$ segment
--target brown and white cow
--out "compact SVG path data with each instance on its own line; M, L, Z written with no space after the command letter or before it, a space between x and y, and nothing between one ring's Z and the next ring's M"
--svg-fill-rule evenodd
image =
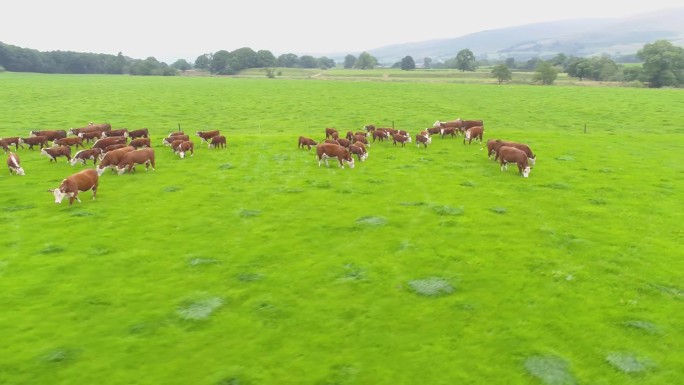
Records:
M219 135L212 137L210 142L208 146L208 148L226 148L226 137L222 135Z
M349 151L352 155L356 154L358 159L362 162L366 160L368 156L368 152L367 152L363 143L357 141L353 144L349 146Z
M419 147L421 143L422 144L424 145L424 148L426 148L428 144L431 144L431 137L420 134L419 134L417 135L416 136L416 146Z
M463 125L463 123L461 119L460 118L452 121L436 121L433 125L433 127L438 127L443 129L446 128L453 128L457 130L460 130Z
M531 165L535 165L536 161L536 156L527 144L509 141L498 140L490 140L487 142L488 154L488 159L492 154L496 155L494 157L495 162L498 158L498 150L501 146L505 146L514 147L519 149L525 152Z
M165 146L170 146L173 141L180 140L185 141L190 140L188 135L175 135L173 136L167 137L163 139L162 144Z
M462 125L460 129L462 132L466 132L469 129L473 127L479 126L484 127L484 125L483 120L463 120L459 119L462 123Z
M98 175L102 175L107 168L115 169L125 154L132 151L135 151L135 148L131 146L129 146L116 150L114 150L100 156L100 163L96 168Z
M350 168L354 169L354 160L351 155L345 147L336 144L328 143L321 143L317 145L317 156L319 168L321 166L321 162L324 161L329 168L328 158L337 158L339 162L341 168L344 168L344 164L346 161Z
M457 134L457 128L453 127L445 127L440 129L440 133L442 140L445 136L449 135L454 138Z
M8 165L10 176L14 170L15 175L25 175L24 169L21 167L20 162L19 156L15 153L10 152L7 159L7 167Z
M24 144L28 145L30 150L32 150L34 145L39 145L41 150L44 146L46 146L48 141L47 137L43 136L32 136L34 137L23 138L19 138L19 142L17 143L23 147Z
M147 171L150 167L155 171L155 163L154 148L143 148L136 150L132 151L125 154L124 155L117 166L117 171L119 175L123 174L126 171L130 172L134 171L137 164L145 164Z
M48 141L53 141L57 139L64 138L67 136L65 130L33 130L31 131L30 132L30 136L33 137L40 136L44 136L46 137Z
M123 148L128 146L127 144L123 143L119 143L117 144L113 144L108 146L103 149L103 153L108 153L108 152Z
M429 135L436 135L440 134L441 136L441 132L442 128L439 126L435 127L427 128L426 131L427 131Z
M4 151L6 153L10 152L10 149L8 143L4 140L0 139L0 146Z
M353 143L349 140L344 138L338 138L337 141L340 145L346 148L347 148Z
M99 175L94 169L86 169L69 176L63 180L58 188L54 189L48 191L53 193L56 205L57 204L61 203L64 197L68 196L70 206L76 200L80 203L82 202L78 197L78 193L82 191L87 191L92 189L93 193L93 199L95 199L98 185Z
M96 140L101 138L103 131L101 130L94 130L96 131L84 132L79 132L77 135L88 143L88 142L92 141L96 141Z
M325 130L325 138L327 139L331 138L334 139L338 139L336 138L340 136L339 135L338 131L334 128L330 127L326 127ZM334 136L337 135L337 137Z
M201 138L201 143L209 142L210 139L215 136L220 135L220 134L219 130L211 130L207 131L197 131L195 134ZM185 139L188 140L190 139Z
M308 150L310 150L312 145L313 146L314 146L318 144L317 142L312 139L302 136L300 136L298 140L298 148L304 148L304 146L307 146Z
M50 158L50 162L54 161L56 164L57 158L62 156L67 158L67 162L70 162L71 158L71 147L67 146L58 146L54 147L46 147L41 149L41 155L44 155Z
M465 132L463 143L465 145L466 140L468 140L468 144L470 145L473 139L479 139L479 140L482 145L483 141L483 134L484 128L481 126L473 126L475 127L468 128Z
M185 156L186 152L190 152L190 156L194 156L194 144L193 142L188 140L189 141L184 141L176 148L175 153L177 153L182 160Z
M76 128L70 128L68 132L70 134L74 135L78 135L81 133L91 132L98 131L107 131L111 130L111 126L109 123L95 124L91 122L90 122L88 126L84 127Z
M499 159L501 167L501 171L507 170L507 163L516 163L518 167L519 173L522 176L526 178L530 175L530 167L528 164L528 159L527 154L523 151L514 147L505 146L501 146L498 151Z
M144 147L151 147L151 142L149 137L140 137L134 139L130 141L129 145L135 147L136 149Z
M107 131L102 131L101 138L114 137L123 137L128 138L129 136L128 129L124 128L120 129L114 129Z
M20 144L20 139L22 138L16 137L6 137L4 138L0 138L0 140L2 140L9 146L13 144L15 145L15 150L18 150L19 146L21 145L23 149L23 145Z
M80 137L66 137L68 138L64 138L56 139L53 143L53 145L66 146L76 146L76 148L81 147L81 148L85 148L83 145L83 139Z
M167 137L169 137L179 135L185 135L184 131L178 130L179 131L174 131L170 133Z
M372 140L374 143L377 138L379 141L383 141L389 137L388 133L382 130L374 129L372 132Z
M393 143L395 146L397 142L401 143L402 147L405 147L405 143L412 143L412 141L410 137L396 133L392 135L393 139Z
M375 125L371 124L370 125L366 125L364 126L364 130L365 130L369 133L373 131L375 131L376 128Z
M128 131L128 135L131 140L138 138L149 138L149 132L147 128L141 128L143 129L139 129Z
M69 163L73 166L79 162L83 165L87 165L87 160L92 160L94 165L96 167L99 156L103 153L102 149L98 148L89 148L91 149L86 149L78 151L72 158Z
M369 147L370 147L370 143L369 143L366 135L362 134L357 134L352 138L353 142L360 142Z
M104 150L109 146L116 144L126 144L127 142L127 138L122 136L116 136L114 137L110 137L99 139L93 144L92 148L100 148Z

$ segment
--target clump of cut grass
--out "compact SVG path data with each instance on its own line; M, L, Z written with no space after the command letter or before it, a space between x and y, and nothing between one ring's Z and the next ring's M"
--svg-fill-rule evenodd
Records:
M576 159L572 156L568 155L564 155L557 157L554 159L561 161L573 161Z
M356 222L357 224L361 225L377 227L383 226L387 224L387 219L383 217L369 216L365 216L357 219Z
M554 183L542 184L541 187L552 188L550 189L561 190L569 190L570 188L570 186L568 184L560 182L556 182Z
M263 275L258 273L240 273L237 277L239 281L246 282L253 282L258 281L263 279Z
M433 207L433 211L437 214L441 216L458 216L463 214L465 210L461 207L454 207L446 205L439 205Z
M547 385L574 385L577 383L568 368L568 364L561 358L550 356L533 356L527 358L524 365L529 374L537 378Z
M8 206L3 208L3 211L8 212L14 212L18 211L31 209L35 207L35 205L29 204L27 205L16 205Z
M468 187L475 187L476 185L476 183L472 181L468 180L460 183L461 186Z
M72 212L71 216L76 217L84 217L92 216L96 215L92 213L87 211L77 211L73 213Z
M634 374L643 372L653 367L653 363L647 359L638 357L632 353L626 352L612 352L606 356L606 360L613 366L624 373Z
M166 192L175 192L181 190L181 187L177 186L166 186L163 191Z
M651 322L640 320L628 320L623 323L625 326L643 331L649 334L660 334L660 329L658 326Z
M607 203L608 202L604 199L600 198L591 198L588 200L590 204L597 205L606 205Z
M427 202L400 202L399 205L404 206L424 206L428 204Z
M188 265L191 266L210 265L219 263L219 261L215 259L211 258L205 258L195 257L197 258L192 258L188 260Z
M409 287L416 293L420 295L433 297L447 295L453 293L455 289L446 279L438 277L430 277L422 279L414 280L408 282Z
M242 209L238 214L238 216L245 218L254 217L261 215L261 211L260 210L256 210Z
M349 281L362 280L365 279L366 270L352 263L348 263L343 265L343 271L338 280Z
M505 214L507 211L507 209L503 207L494 207L489 210L493 212L493 213L500 214Z
M47 244L38 252L41 254L50 254L64 252L65 248L59 245L51 244Z
M221 164L218 168L221 170L228 170L233 168L233 165L230 163L223 163L225 164Z
M47 353L42 357L42 361L50 363L66 363L75 360L77 356L77 352L74 349L60 348L51 351Z
M176 311L181 318L187 320L204 320L208 318L219 308L223 305L223 300L218 297L205 297L207 298L202 298L184 301L178 308Z

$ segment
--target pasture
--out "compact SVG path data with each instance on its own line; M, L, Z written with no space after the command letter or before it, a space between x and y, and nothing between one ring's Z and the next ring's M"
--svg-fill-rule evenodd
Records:
M26 176L0 175L1 246L0 261L0 384L545 384L677 384L684 367L684 324L680 316L684 300L681 199L684 186L684 107L681 90L440 83L261 78L85 76L4 73L0 75L0 137L27 136L30 129L64 129L108 121L114 128L149 128L156 153L156 171L101 175L96 201L89 192L80 194L82 203L56 205L48 190L82 167L50 162L36 150L18 149ZM461 138L434 138L428 148L372 142L367 161L350 168L318 166L313 152L296 148L300 134L322 141L325 127L358 132L366 123L408 130L413 135L436 121L459 118L485 120L484 140L498 138L528 143L538 156L529 178L520 178L514 165L503 173L476 143L464 146ZM195 156L181 159L160 141L179 126L195 141ZM227 137L227 149L208 149L193 132L216 128Z

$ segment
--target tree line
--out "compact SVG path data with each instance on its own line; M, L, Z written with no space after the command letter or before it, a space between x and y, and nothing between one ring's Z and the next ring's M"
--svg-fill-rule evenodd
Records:
M0 43L0 71L83 74L116 74L174 76L191 69L205 70L215 75L232 75L249 68L266 68L268 77L275 77L275 67L290 68L315 68L326 69L336 67L336 61L326 57L300 56L290 53L276 57L268 50L255 51L247 46L232 51L222 50L201 55L192 64L182 58L169 65L152 57L143 60L126 57L121 52L117 55L57 51L45 52ZM470 49L461 49L455 57L436 63L430 57L423 58L422 67L428 69L454 68L463 71L474 71L480 66L492 66L491 75L501 83L512 79L512 71L520 70L536 71L532 80L544 84L553 84L559 71L582 80L640 82L654 88L666 86L677 87L684 86L684 48L675 46L665 39L643 46L635 55L642 61L642 65L627 66L619 65L607 55L596 57L573 57L561 53L550 59L533 58L519 63L513 57L494 63L485 60L478 60ZM378 60L367 52L363 52L357 56L347 54L340 66L346 69L373 69L379 65ZM418 66L412 56L407 56L391 66L405 70L415 70Z

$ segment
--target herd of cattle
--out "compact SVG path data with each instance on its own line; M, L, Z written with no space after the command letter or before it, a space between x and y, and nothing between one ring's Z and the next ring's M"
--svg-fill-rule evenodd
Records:
M367 138L372 138L372 142L390 140L395 145L399 142L403 148L406 143L412 143L411 135L407 131L390 128L381 128L374 125L365 125L363 131L352 132L348 131L343 139L336 128L325 128L325 138L320 143L308 137L300 136L298 142L298 148L307 147L310 151L312 146L316 146L316 154L319 167L323 161L328 166L328 158L336 158L343 169L345 163L351 168L355 167L354 154L361 163L369 157L366 148L371 146ZM425 149L432 141L432 135L438 135L443 139L447 136L455 137L463 134L463 145L477 139L483 147L484 124L482 120L464 120L460 119L449 121L436 121L431 128L427 128L416 134L416 146L420 147L421 143ZM502 171L507 169L508 163L514 163L518 166L519 174L524 177L529 177L531 166L535 164L536 156L527 144L499 139L489 139L486 144L488 159L494 155L494 160L499 162Z
M78 192L92 190L95 199L100 176L108 169L121 174L134 171L136 165L145 165L146 170L155 168L155 153L151 143L148 128L134 130L122 129L112 129L109 123L97 124L90 123L88 126L66 130L32 130L27 137L16 137L0 138L0 147L8 154L7 163L10 174L26 175L17 152L19 148L33 150L33 146L39 146L41 154L49 158L50 162L57 162L58 157L63 157L73 166L80 163L85 166L90 159L93 163L94 169L86 169L71 175L64 179L58 188L49 190L55 196L55 203L60 203L68 195L71 206L76 199L79 203ZM194 144L183 131L174 131L163 139L162 145L170 147L181 159L187 154L194 155ZM195 132L203 143L207 143L209 148L226 148L226 138L217 130ZM72 157L72 147L78 150ZM88 149L84 144L93 143ZM15 153L9 148L15 145Z

